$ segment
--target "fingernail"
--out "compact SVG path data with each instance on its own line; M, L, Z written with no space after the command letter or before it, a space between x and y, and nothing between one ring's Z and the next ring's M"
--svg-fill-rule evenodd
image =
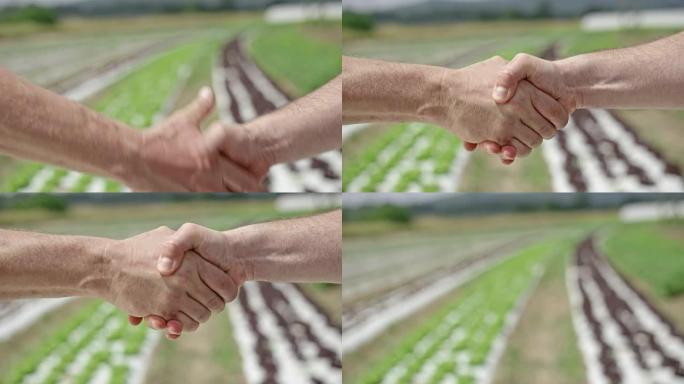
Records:
M493 96L495 100L504 100L507 94L507 90L505 87L501 86L496 86L493 93Z
M199 93L199 96L204 99L206 100L210 100L213 94L211 89L207 86L203 86L205 87L202 87Z
M170 258L165 256L160 258L157 265L158 269L162 272L167 273L172 271L173 263L172 259L170 259Z

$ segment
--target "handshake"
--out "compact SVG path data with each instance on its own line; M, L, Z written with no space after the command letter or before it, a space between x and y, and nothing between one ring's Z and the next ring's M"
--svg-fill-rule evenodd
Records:
M212 315L221 312L226 304L234 300L244 282L253 278L253 273L241 256L241 251L233 233L216 231L194 224L185 224L177 231L164 227L121 241L106 248L103 257L105 267L101 277L107 281L100 296L129 313L130 323L137 326L145 316L150 327L157 329L167 329L167 336L172 339L180 336L182 330L194 331Z
M490 153L499 156L504 164L510 164L518 156L526 156L544 140L553 138L567 123L570 115L580 104L575 93L564 77L562 66L555 62L545 60L525 54L519 54L508 63L500 57L495 57L459 70L445 70L442 100L451 100L453 104L440 117L436 117L436 123L448 128L464 140L464 147L470 151L475 150L479 144Z

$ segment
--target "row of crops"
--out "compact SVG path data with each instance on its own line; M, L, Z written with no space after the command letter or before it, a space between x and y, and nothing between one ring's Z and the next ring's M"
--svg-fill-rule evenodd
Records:
M397 124L364 148L362 153L345 163L343 171L343 190L349 192L432 192L444 190L455 190L458 177L465 163L464 153L459 153L460 141L453 135L440 127L419 123Z
M97 301L84 306L80 311L65 321L62 325L37 347L11 368L7 382L12 384L27 383L57 384L65 381L76 384L86 384L94 381L113 384L133 382L141 379L146 360L150 355L153 344L160 336L144 327L131 328L127 321L127 316L110 304Z
M184 81L191 73L196 62L214 53L212 40L202 40L180 46L153 58L107 90L93 105L94 109L108 116L137 128L149 127L167 112ZM4 179L0 190L8 192L28 191L33 192L48 192L61 191L78 192L99 191L116 192L126 188L116 181L93 176L33 162L24 163Z
M477 383L491 374L504 345L500 341L513 326L528 293L543 270L549 255L555 248L553 243L547 241L525 249L495 266L461 289L457 299L443 308L432 318L404 337L400 344L361 379L361 383Z

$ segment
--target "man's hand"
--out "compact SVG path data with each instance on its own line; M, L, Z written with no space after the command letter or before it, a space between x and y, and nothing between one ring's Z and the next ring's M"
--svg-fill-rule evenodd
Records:
M180 273L185 267L187 256L197 253L207 262L211 263L225 272L224 276L225 284L231 289L231 296L227 298L226 304L237 297L240 288L247 278L247 267L236 258L227 256L231 253L228 237L223 233L194 224L189 223L184 225L164 243L157 261L157 269L162 275L169 276ZM168 339L177 339L185 328L183 324L158 313L154 313L145 317L149 326L154 329L166 329ZM142 321L142 317L130 315L129 322L133 325L137 325Z
M541 144L542 140L552 138L557 131L567 123L568 114L564 107L547 94L534 87L528 82L524 81L519 84L518 91L506 105L496 105L491 98L491 90L494 86L496 74L504 69L506 62L498 56L488 60L444 74L444 87L443 104L451 103L445 112L442 124L447 127L468 143L479 143L488 141L501 145L509 144L514 147L517 156L527 156L531 149Z
M266 138L263 130L250 129L248 125L229 125L219 122L215 122L210 127L206 135L210 147L216 149L228 160L246 170L261 183L265 178L270 168L277 162L275 152L276 146L271 139Z
M561 70L556 63L526 54L522 53L516 55L498 74L495 86L493 88L492 97L498 104L505 104L515 96L518 85L521 81L527 81L537 88L543 91L552 97L560 103L568 114L572 113L579 105L576 94L570 86L566 83Z
M214 97L210 88L205 87L191 104L174 114L151 129L143 132L140 146L137 152L139 157L130 163L131 170L126 175L131 179L126 182L132 189L140 191L198 191L217 192L221 191L240 192L264 190L260 178L223 156L221 150L210 142L201 130L200 124L211 112L214 106Z
M184 330L195 331L200 324L207 321L212 312L216 313L223 310L226 302L234 300L237 294L237 287L227 275L220 269L206 261L193 252L188 252L183 263L173 276L161 276L156 268L158 257L164 252L174 232L164 227L107 246L104 257L106 261L104 274L109 280L108 289L101 295L106 299L135 317L142 317L154 313L165 319L175 319L181 323Z

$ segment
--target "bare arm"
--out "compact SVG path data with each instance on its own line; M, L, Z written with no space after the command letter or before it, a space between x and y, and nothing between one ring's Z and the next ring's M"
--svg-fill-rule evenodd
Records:
M222 158L219 149L210 146L200 129L201 122L208 116L214 105L213 94L209 88L203 89L194 102L152 128L141 132L122 123L108 118L80 104L27 82L0 67L0 152L21 158L38 161L116 179L137 191L154 191L158 192L183 191L241 192L263 190L258 178L241 167Z
M413 121L438 123L437 115L443 114L440 97L442 90L442 84L448 73L447 69L434 66L391 62L343 56L343 119L345 124L378 121Z
M230 231L224 232L229 244L235 244L235 255L247 265L247 279L260 281L303 282L320 282L341 283L342 272L341 251L341 228L342 216L341 209L331 212L310 217L277 221L247 226Z
M548 93L561 102L571 112L578 108L684 108L684 32L646 44L622 49L609 50L580 55L556 61L550 61L524 54L517 55L500 73L492 96L499 103L505 103L515 94L518 81L526 80Z
M208 134L211 145L222 149L223 153L231 160L247 169L253 174L264 177L271 166L280 163L289 162L313 156L329 150L341 148L341 125L342 103L341 97L342 79L338 76L315 91L294 101L280 109L261 116L247 123L239 125L214 124L210 129Z
M49 163L81 171L93 173L121 180L132 162L136 161L137 152L136 148L140 146L142 138L139 132L121 123L114 121L54 93L28 83L0 67L0 117L0 151L13 156Z
M230 275L242 280L297 282L322 282L341 283L341 224L342 218L341 209L327 213L308 217L254 224L223 232L216 231L194 224L187 224L181 227L168 244L159 260L158 269L165 274L172 274L182 263L184 253L192 249L204 258L219 267Z
M577 95L578 107L623 108L684 108L684 32L643 45L622 49L610 50L571 57L558 62L562 76Z
M104 276L104 254L108 243L106 239L72 236L62 236L0 230L0 300L36 297L96 296L107 288Z

